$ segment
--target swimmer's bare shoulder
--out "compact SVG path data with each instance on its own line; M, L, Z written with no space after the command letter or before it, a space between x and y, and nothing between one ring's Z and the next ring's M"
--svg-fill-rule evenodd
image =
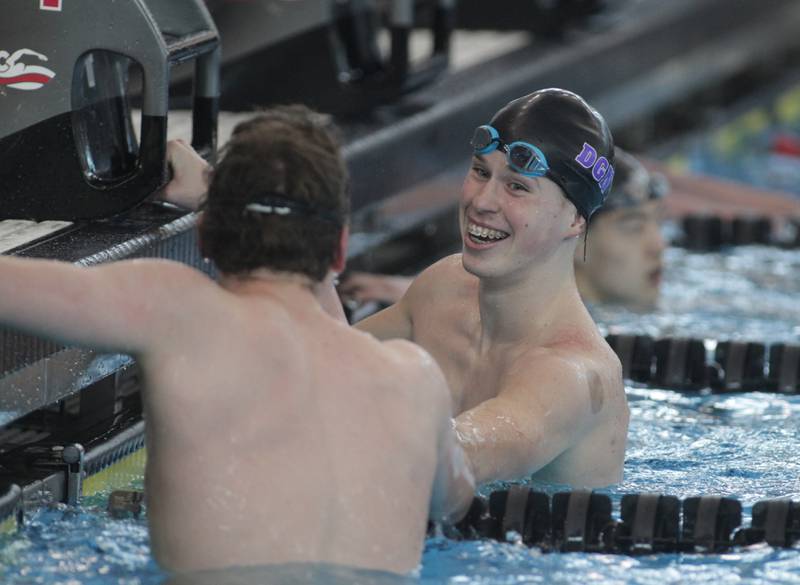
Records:
M430 412L431 404L436 405L436 416L443 416L445 412L450 416L450 404L449 391L442 371L430 354L417 344L403 339L377 340L370 336L365 340L379 359L377 363L381 372L397 381L396 390L403 393L408 399L426 404L426 412ZM364 336L364 332L353 332Z
M158 335L154 336L143 350L148 351L161 351L166 348L171 348L178 337L187 337L193 340L198 332L206 331L210 321L215 320L215 312L208 309L219 305L220 301L225 295L225 291L212 279L206 274L184 264L169 260L151 259L131 260L129 264L121 263L114 269L119 271L120 278L129 278L138 283L136 302L139 309L139 318L150 322L157 327L164 326L165 330ZM198 311L202 311L203 318L198 319Z
M463 269L460 253L443 258L427 268L416 277L402 298L392 306L358 323L355 327L373 334L380 339L414 339L414 321L430 310L434 310L443 303L450 307L459 299L474 293L477 289L478 280Z
M403 364L412 367L421 380L431 380L431 387L440 386L443 391L446 391L446 383L439 367L429 353L417 344L406 340L398 339L382 342L385 347L394 353Z
M479 280L465 271L463 267L461 253L445 257L430 266L420 273L409 288L403 300L412 307L420 303L428 303L442 300L452 302L454 295L464 295L475 289Z
M571 398L583 403L583 412L589 412L596 422L595 415L602 411L605 402L602 397L614 394L624 396L621 365L619 359L592 323L580 328L562 333L545 346L533 348L527 352L525 369L532 373L537 371L558 373L567 378L560 381L562 387L575 390Z
M477 303L478 278L466 272L463 267L461 254L453 254L438 261L422 272L415 280L401 301L413 325L415 320L428 322L428 315L440 315L444 312L463 305L463 303Z
M597 487L617 482L621 477L629 415L619 360L600 337L577 344L570 341L532 349L519 356L522 366L516 369L507 382L509 398L517 401L520 408L524 406L539 426L541 446L540 461L547 462L541 479L590 487Z

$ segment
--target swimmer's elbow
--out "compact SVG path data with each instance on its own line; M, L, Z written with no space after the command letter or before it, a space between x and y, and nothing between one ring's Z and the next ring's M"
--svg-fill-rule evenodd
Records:
M454 524L460 521L468 512L474 497L475 489L475 479L466 467L462 472L451 479L446 486L436 486L440 489L435 488L430 509L430 519L435 522L447 524Z
M431 520L450 524L457 522L465 516L472 502L476 488L475 477L471 461L460 445L453 441L446 456L440 459L433 487L431 502L430 515Z
M476 466L476 478L479 485L495 481L511 481L530 476L545 467L564 450L552 441L539 429L528 429L527 431L505 441L498 443L498 449L487 450L481 458L483 465Z
M467 514L474 498L474 488L469 493L465 492L464 496L455 501L451 502L450 505L439 510L437 514L432 514L430 519L436 523L447 525L454 525L461 521Z

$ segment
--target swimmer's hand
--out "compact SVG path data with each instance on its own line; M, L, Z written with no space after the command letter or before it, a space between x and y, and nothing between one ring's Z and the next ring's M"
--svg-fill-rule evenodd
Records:
M167 143L167 159L172 172L172 180L157 194L157 198L172 204L194 211L198 209L208 189L210 166L193 148L182 140L172 140Z
M412 281L410 277L373 274L359 272L353 272L343 276L342 281L338 287L338 292L343 299L355 301L359 304L372 301L394 304L402 298Z

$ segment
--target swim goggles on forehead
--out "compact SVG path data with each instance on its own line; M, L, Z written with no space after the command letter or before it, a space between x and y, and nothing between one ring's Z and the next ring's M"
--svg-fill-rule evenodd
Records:
M477 127L470 142L476 155L482 155L491 153L499 148L506 153L508 165L516 172L524 176L537 177L544 176L549 170L547 160L543 152L537 147L527 142L517 141L507 144L500 138L497 130L488 124Z

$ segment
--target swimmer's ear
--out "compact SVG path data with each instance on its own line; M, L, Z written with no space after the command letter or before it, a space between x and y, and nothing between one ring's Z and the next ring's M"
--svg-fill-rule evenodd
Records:
M345 268L347 253L346 255L349 238L349 226L345 225L342 229L333 263L331 267L332 270L337 273L342 273Z
M585 232L587 223L585 218L575 209L572 221L568 229L567 238L571 238L580 236Z

